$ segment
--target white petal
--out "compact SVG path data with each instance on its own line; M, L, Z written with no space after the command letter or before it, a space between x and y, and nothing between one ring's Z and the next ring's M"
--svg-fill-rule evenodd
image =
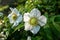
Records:
M41 14L41 12L37 9L35 8L31 10L30 15L30 16L34 17L35 16L39 17Z
M12 27L12 28L18 25L17 21L16 23L15 21Z
M11 14L9 14L8 16L10 23L14 23L14 19L13 21L11 16L13 15Z
M29 13L25 13L24 16L24 22L28 22L30 20Z
M31 30L30 30L33 34L37 34L40 29L40 26L36 26Z
M15 21L10 18L11 19L9 19L11 24L15 22Z
M32 27L29 23L25 23L25 29L23 29L27 31L32 29Z
M10 10L13 11L13 8L10 7Z
M27 40L31 40L31 36L29 36L28 35Z
M16 22L18 22L18 23L22 21L22 15L21 15L17 18Z
M38 21L40 25L40 26L44 26L47 22L47 18L46 17L42 15L39 19L39 21Z
M9 14L8 17L9 18L13 15L11 14Z
M15 22L14 21L13 27L18 25L22 20L22 15L20 15Z
M14 8L10 9L12 10L12 14L15 13L18 17L20 15L18 10L16 8L12 9Z

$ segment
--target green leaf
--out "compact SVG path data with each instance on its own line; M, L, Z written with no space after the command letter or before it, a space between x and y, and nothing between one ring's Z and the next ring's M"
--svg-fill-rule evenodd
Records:
M20 12L23 14L24 12L25 14L25 8L23 4L19 5L18 4L17 8L19 11Z
M41 40L41 37L39 36L35 36L37 37L32 37L32 40Z
M9 20L5 15L4 19L5 27L7 28L9 28L13 25L11 24L10 24Z
M55 25L55 27L60 33L60 15L56 15L58 16L54 16L53 21L52 20L54 27Z
M60 15L55 15L57 16L52 16L50 20L51 20L55 28L60 32Z
M56 26L55 22L53 25L52 21L49 26L50 26L50 29L52 33L52 36L54 40L58 40L60 37L60 31L59 33L60 30L57 29L60 29L60 28L57 28L60 26Z
M33 2L35 1L31 0L27 0L25 4L25 8L27 12L29 12L34 8L36 7Z
M6 5L4 6L0 6L0 11L2 11L10 6Z
M49 24L48 24L44 26L44 36L46 40L53 40L52 35Z
M60 25L60 15L58 16L56 16L54 20L54 22Z
M19 3L23 3L27 0L15 0Z
M14 31L11 33L13 33L17 30L23 27L24 26L22 22L20 25L18 25L15 29L14 27Z

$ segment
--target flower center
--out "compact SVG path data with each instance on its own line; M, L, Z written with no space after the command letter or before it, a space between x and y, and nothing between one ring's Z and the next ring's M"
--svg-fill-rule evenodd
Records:
M34 17L30 19L29 23L34 26L37 25L37 18Z
M17 19L17 15L14 13L13 12L12 19L15 20Z

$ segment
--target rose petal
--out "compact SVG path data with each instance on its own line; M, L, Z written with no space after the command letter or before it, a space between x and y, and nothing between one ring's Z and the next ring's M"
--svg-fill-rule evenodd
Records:
M44 26L47 22L47 18L46 17L42 15L43 16L39 17L39 19L38 23L42 26Z
M15 13L18 17L20 15L18 10L15 8L10 9L12 10L12 14Z
M12 16L11 18L12 14L9 14L8 17L11 24L14 23L14 20L12 20Z
M18 23L22 21L22 15L21 15L17 18L16 22L18 22Z
M18 25L22 20L22 15L20 15L15 22L14 21L13 27Z
M37 34L40 29L40 26L36 26L31 30L30 30L33 34Z
M31 10L30 15L32 17L36 17L34 16L40 17L41 13L38 9L35 8Z
M28 22L30 20L29 13L25 13L24 16L24 22Z
M11 8L10 6L10 10L13 11L14 8Z
M29 23L25 23L25 29L23 29L27 31L32 29L32 27Z

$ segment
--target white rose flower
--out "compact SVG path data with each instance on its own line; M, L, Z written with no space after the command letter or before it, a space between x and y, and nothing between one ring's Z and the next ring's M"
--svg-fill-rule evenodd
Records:
M36 33L40 30L40 26L44 26L47 22L47 18L44 16L42 15L41 17L41 13L38 9L34 8L33 11L32 9L30 13L25 13L24 16L25 28L26 31L30 30L33 34L38 34Z
M12 11L8 16L9 19L11 24L13 24L13 27L18 25L22 20L22 16L16 8L10 8L11 12Z

